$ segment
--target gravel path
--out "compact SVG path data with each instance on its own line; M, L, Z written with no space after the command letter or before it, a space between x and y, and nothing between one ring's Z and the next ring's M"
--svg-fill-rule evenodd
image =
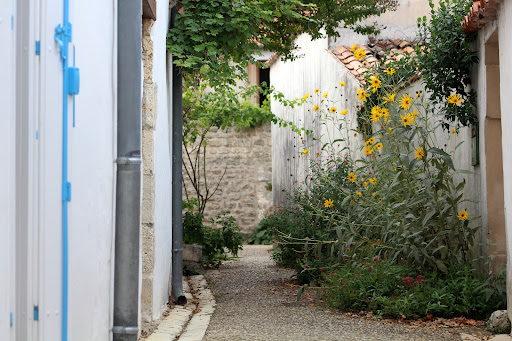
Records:
M216 310L211 320L206 334L203 340L209 341L218 340L248 340L252 341L265 340L316 340L369 340L408 340L436 341L441 340L461 340L459 332L484 334L484 331L472 328L456 329L425 327L413 327L397 323L392 323L371 319L348 316L336 311L329 311L322 307L304 302L297 302L295 297L296 289L283 285L283 281L287 280L293 275L292 271L275 266L269 256L270 246L246 245L240 255L240 259L224 263L219 270L208 270L205 276L216 299L217 305Z

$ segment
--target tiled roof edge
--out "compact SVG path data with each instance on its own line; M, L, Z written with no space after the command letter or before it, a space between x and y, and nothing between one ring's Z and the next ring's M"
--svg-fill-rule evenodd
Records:
M481 29L486 23L491 22L497 19L497 14L498 10L501 0L474 0L473 5L468 13L462 22L463 30L464 32L469 33L475 32Z

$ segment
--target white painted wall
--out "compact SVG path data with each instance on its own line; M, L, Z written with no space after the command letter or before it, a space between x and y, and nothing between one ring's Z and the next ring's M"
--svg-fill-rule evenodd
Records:
M3 236L0 240L0 268L3 274L0 278L0 292L4 294L0 295L0 340L14 340L14 334L10 326L10 312L14 310L14 266L13 262L15 222L14 218L15 182L15 120L14 95L15 71L15 32L11 27L11 14L15 14L15 1L5 1L0 8L0 40L5 47L0 55L0 103L3 103L0 112L0 117L3 122L0 126L0 148L0 169L0 230Z
M42 2L29 0L30 17L16 15L14 0L0 6L0 40L7 48L0 56L0 97L2 104L0 132L1 151L0 176L0 224L4 236L0 242L0 264L3 274L0 278L0 340L14 340L13 329L8 327L10 310L16 315L15 326L24 318L28 320L28 340L60 340L62 309L61 305L62 255L61 247L62 205L61 195L62 153L62 70L58 46L54 39L55 27L63 21L63 0L49 0ZM69 308L68 339L79 341L110 340L113 269L112 247L114 228L114 203L116 88L116 1L91 0L86 2L70 1L70 20L73 26L73 43L76 47L76 64L80 69L80 93L76 98L76 127L72 128L72 106L70 100L69 113L69 180L72 184L72 200L69 204ZM15 62L20 56L15 55L15 42L10 20L11 12L29 33L29 42L24 53L28 55L29 87L23 94L29 106L27 130L28 166L29 171L26 179L15 173L16 150L15 139L17 113L14 106L16 97L14 84ZM16 181L27 181L29 201L18 210L27 214L29 224L28 259L27 274L27 306L14 310L14 289L19 291L20 283L14 283L13 269L16 263L13 253L15 224L14 220ZM32 308L35 304L39 306L39 322L33 322ZM41 56L35 56L35 40L41 40ZM70 54L72 63L73 49L71 45Z
M305 55L293 62L278 60L270 69L270 83L288 99L302 98L307 92L311 95L314 103L321 103L322 95L328 91L327 102L339 110L346 109L350 112L347 118L352 128L356 127L355 113L356 99L357 80L327 51L328 43L327 39L311 41L309 35L303 34L296 39L296 43L300 48L299 52ZM316 152L320 151L321 144L313 142L311 137L305 137L303 146L299 136L288 128L282 128L272 125L272 136L273 202L278 205L287 199L281 189L292 187L296 180L300 183L304 180L304 173L308 169L309 159L316 156ZM293 108L283 106L278 102L272 99L271 104L272 111L277 115L287 121L291 121L300 127L304 126L315 131L315 136L323 135L326 140L328 133L335 131L332 127L323 127L312 110L313 105L308 104ZM305 157L298 153L307 147L311 152ZM344 81L347 86L341 87L339 81ZM353 153L358 146L350 146ZM315 89L321 89L318 94L313 93Z
M168 95L168 76L173 75L166 70L172 66L167 63L166 38L169 22L169 11L168 0L157 0L157 19L152 27L151 36L153 43L153 81L155 85L157 109L156 118L156 127L154 133L154 172L155 208L154 217L155 221L154 230L154 243L155 251L153 285L153 319L158 319L165 310L169 298L171 261L172 251L171 194L171 170L170 143L172 122L169 122L171 105Z
M76 127L70 130L70 180L73 185L72 200L70 204L70 274L69 307L70 323L69 340L105 340L109 338L111 323L113 270L114 264L112 248L114 235L115 193L116 121L117 113L116 102L117 76L117 43L116 39L117 19L116 1L91 0L86 2L80 1L71 1L71 20L74 31L73 40L76 47L76 65L80 68L81 84L80 94L76 98Z
M499 30L500 66L500 84L501 106L501 120L503 135L503 162L504 184L505 215L506 227L507 251L507 293L509 318L512 319L512 156L509 152L510 139L508 134L512 129L512 91L512 64L509 57L512 52L512 42L510 38L512 35L512 3L509 1L503 1L499 12L498 25Z
M425 16L429 17L431 9L427 0L399 0L399 5L396 11L389 11L378 17L370 17L364 21L369 24L376 22L384 27L379 35L375 36L378 40L383 39L396 39L398 38L410 41L415 40L417 32L417 18ZM348 46L355 44L367 44L368 38L366 35L358 34L351 30L344 28L337 29L341 37L334 39L333 37L330 41L331 47L343 45ZM433 2L437 4L438 0Z

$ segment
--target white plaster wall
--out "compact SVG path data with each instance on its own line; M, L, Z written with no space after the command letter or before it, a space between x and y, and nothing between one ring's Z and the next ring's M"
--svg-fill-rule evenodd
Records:
M351 129L356 127L355 115L357 80L325 49L329 46L327 39L311 41L308 35L303 34L295 40L303 57L292 62L279 60L270 69L270 83L288 99L302 98L307 92L311 95L313 103L293 108L283 106L278 102L272 99L271 104L272 111L278 116L299 126L314 130L314 136L323 136L322 141L326 141L329 135L336 131L332 126L322 126L316 117L318 113L312 111L313 105L320 102L324 93L329 92L323 103L328 103L328 107L335 106L339 111L346 109L350 112L347 116ZM274 204L279 205L286 200L282 188L291 188L295 181L302 182L309 163L309 158L314 158L321 147L321 143L312 141L312 136L308 137L304 136L304 145L299 136L288 128L282 128L272 125L272 140L273 198ZM305 157L298 153L307 147L311 152ZM347 86L341 87L339 81L344 81ZM318 94L313 93L315 89L321 89ZM353 151L357 149L355 145L350 147ZM335 118L340 116L336 113Z
M509 317L512 320L512 155L509 151L510 139L507 132L512 131L512 94L512 65L509 57L512 52L512 42L510 38L512 35L512 3L509 1L503 1L499 12L499 22L498 26L499 30L500 84L501 106L501 112L502 116L501 120L503 135L503 162L504 184L505 217L506 225L507 253L507 294Z
M14 277L13 252L15 225L14 217L15 183L15 121L16 115L14 105L14 74L16 66L14 55L15 45L14 41L15 31L11 29L11 14L15 14L15 1L7 1L0 8L0 39L5 47L4 52L0 54L0 101L3 105L0 113L0 117L3 122L0 126L0 143L3 147L0 151L0 160L4 160L0 164L0 230L4 237L0 239L0 267L4 275L0 276L0 292L3 293L0 298L0 340L14 340L14 334L10 326L10 312L14 310Z
M69 180L72 184L72 199L69 203L69 306L68 340L108 340L110 336L112 300L111 291L113 276L112 244L114 229L114 168L116 100L116 57L115 50L116 10L114 1L108 2L94 0L86 2L70 1L70 20L73 26L73 43L76 47L76 64L80 69L80 94L76 96L76 127L72 128L72 106L70 100L69 127ZM40 213L40 301L40 340L56 340L60 338L61 324L61 202L62 128L62 71L58 47L54 40L55 27L62 22L62 1L52 0L46 2L42 9L41 56L41 97L39 134L40 140L40 163L38 209Z
M156 127L154 133L154 173L155 183L154 188L155 192L154 233L154 245L155 251L153 285L153 318L157 319L166 308L169 296L171 261L172 255L171 192L171 169L170 146L171 122L169 122L169 112L171 104L168 100L168 90L167 67L171 67L167 63L166 38L169 21L169 12L168 1L158 0L157 5L157 19L154 24L151 33L151 38L153 42L153 81L155 85L157 106L156 115Z
M377 39L402 39L410 41L415 40L417 32L417 18L425 16L429 17L431 9L427 0L399 0L399 6L396 11L389 11L378 17L371 17L365 20L366 24L376 22L384 27L379 35L376 36ZM338 46L340 45L349 46L353 44L367 44L368 38L366 35L358 34L351 30L344 28L337 29L341 36L330 40L331 46ZM433 2L438 4L438 0Z
M73 40L76 47L76 64L80 69L81 82L80 93L76 98L76 127L70 129L69 150L70 159L69 176L72 183L72 200L70 204L70 244L69 311L70 320L69 340L105 340L109 338L111 325L111 310L113 302L111 295L114 263L112 249L114 234L115 167L116 143L115 131L116 127L117 51L116 33L117 26L115 1L92 0L87 2L79 1L71 1L71 21L73 25Z

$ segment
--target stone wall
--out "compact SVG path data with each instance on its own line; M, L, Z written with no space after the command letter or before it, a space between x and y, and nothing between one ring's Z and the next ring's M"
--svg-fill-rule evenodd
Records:
M266 123L261 126L242 130L235 127L231 127L224 131L215 128L207 134L208 142L206 161L208 186L212 191L224 173L224 176L216 193L208 203L205 212L205 220L215 217L219 212L225 210L230 211L232 216L236 218L243 233L252 233L265 213L272 205L272 197L271 184L272 180L271 129L270 123ZM190 198L194 197L193 188L184 169L183 180ZM187 159L185 152L183 156L185 163ZM183 195L184 201L186 197L185 191Z

